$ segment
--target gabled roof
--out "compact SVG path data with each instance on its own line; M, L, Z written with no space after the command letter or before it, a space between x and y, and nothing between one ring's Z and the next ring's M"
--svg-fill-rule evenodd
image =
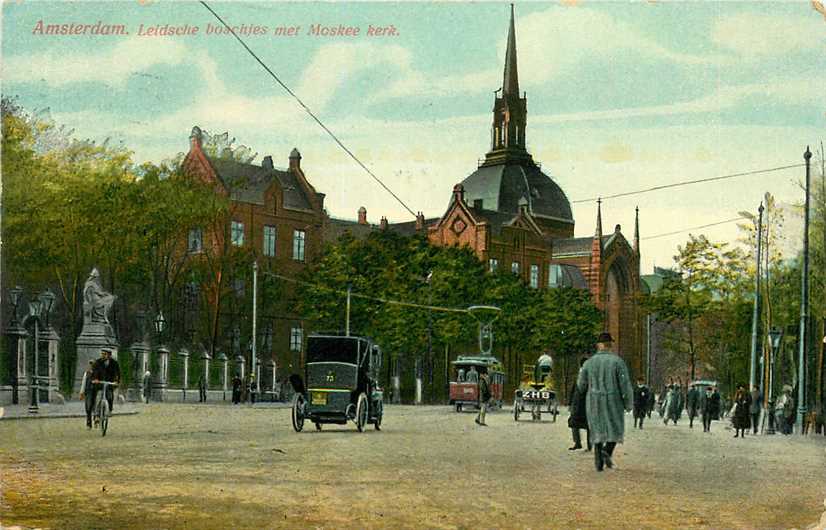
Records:
M583 255L587 255L591 253L592 246L594 238L593 236L586 237L555 239L552 241L553 247L553 256ZM602 236L602 244L604 249L609 244L614 235Z
M210 164L229 192L233 200L255 204L263 205L265 193L275 179L283 192L283 206L288 209L312 211L312 206L297 178L291 171L273 168L272 169L258 165L240 162L230 159L207 157Z
M372 224L362 224L357 221L328 217L328 221L325 226L324 233L324 238L325 242L336 242L340 237L346 233L350 233L354 238L361 239L373 232L379 230L379 226Z

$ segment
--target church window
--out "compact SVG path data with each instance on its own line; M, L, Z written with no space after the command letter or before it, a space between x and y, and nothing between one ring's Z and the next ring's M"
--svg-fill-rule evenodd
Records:
M192 253L197 253L203 251L203 234L201 228L194 228L189 231L188 242L188 251Z
M538 288L539 284L539 266L534 264L530 268L530 287L536 289Z
M493 273L494 272L498 269L498 259L494 258L490 258L489 261L489 272Z
M240 222L236 221L231 221L231 239L232 245L237 246L243 246L244 242L244 224Z
M561 281L562 271L560 264L549 264L548 269L548 286L552 288L558 287Z
M511 271L515 274L519 274L520 270L520 263L517 261L513 261Z

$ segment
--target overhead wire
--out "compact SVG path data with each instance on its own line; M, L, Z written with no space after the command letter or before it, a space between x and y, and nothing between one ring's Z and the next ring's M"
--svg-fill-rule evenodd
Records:
M711 182L738 177L772 172L802 167L806 164L793 164L784 166L737 173L719 176L671 183L633 191L624 192L585 199L571 200L571 204L591 202L599 200L604 200L630 196L683 186L707 182Z
M647 240L680 234L694 230L716 226L730 223L734 222L749 219L746 217L742 216L722 221L692 227L670 232L658 234L650 236L639 238L642 240Z
M351 290L349 294L352 297L364 299L383 303L393 305L437 311L459 313L470 313L469 309L459 308L453 308L393 300L379 297L375 297L355 292ZM292 278L265 270L264 274L292 283L299 284L340 294L347 295L348 291L303 281Z
M206 2L202 0L200 3L231 33L246 50L270 75L289 95L293 97L306 112L335 142L344 152L348 155L385 190L415 218L417 214L413 210L378 177L335 135L289 87L258 57L246 43Z

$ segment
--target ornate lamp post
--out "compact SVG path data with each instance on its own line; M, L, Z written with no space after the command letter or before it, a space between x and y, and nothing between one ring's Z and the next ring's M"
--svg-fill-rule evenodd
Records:
M166 322L162 312L160 310L153 322L156 334L158 338L159 370L159 374L157 374L157 379L159 387L159 400L163 402L164 396L164 391L166 386L168 374L168 363L169 351L163 344L163 332L165 328Z
M33 369L30 374L29 388L30 402L28 412L35 414L39 412L39 344L40 322L43 306L41 300L37 299L29 302L29 318L34 319L34 358Z
M774 408L773 391L774 365L775 352L778 351L782 343L783 331L773 326L769 333L771 348L770 352L768 382L766 393L767 398L768 416L768 428L765 434L770 435L775 434L775 427L776 421Z
M22 287L16 286L9 290L9 296L12 306L12 310L10 320L6 330L9 337L9 353L14 356L14 363L15 369L11 375L12 391L12 403L16 405L19 401L18 392L22 377L25 377L25 337L27 333L21 324L18 315L18 309L23 292Z

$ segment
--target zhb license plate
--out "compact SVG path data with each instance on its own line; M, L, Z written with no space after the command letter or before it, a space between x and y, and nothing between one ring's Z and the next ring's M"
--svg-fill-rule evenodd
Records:
M311 402L315 405L327 405L327 394L323 392L313 392Z
M523 399L530 400L546 400L550 399L550 392L546 391L526 391L523 395Z

